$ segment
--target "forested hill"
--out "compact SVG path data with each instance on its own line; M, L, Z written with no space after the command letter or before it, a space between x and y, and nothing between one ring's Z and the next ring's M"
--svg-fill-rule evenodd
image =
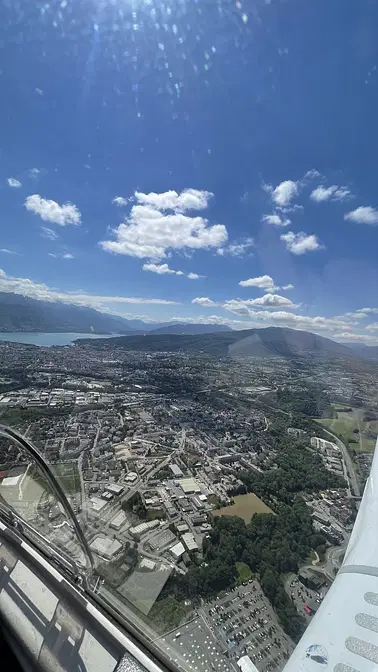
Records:
M194 353L205 353L217 356L268 356L295 357L313 353L322 356L331 356L336 355L347 356L352 358L356 357L355 353L344 345L309 332L277 327L266 328L193 335L163 334L151 334L140 336L119 337L112 339L91 341L91 346L105 349L117 347L124 349L138 351L180 351ZM84 345L87 340L81 339L77 342Z

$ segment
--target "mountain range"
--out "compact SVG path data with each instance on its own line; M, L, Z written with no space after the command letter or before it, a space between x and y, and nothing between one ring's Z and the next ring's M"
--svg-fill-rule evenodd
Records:
M277 356L289 358L312 355L323 357L341 356L352 358L358 358L357 354L351 349L330 339L308 332L279 327L269 327L265 328L197 334L149 333L141 337L137 335L130 335L126 337L116 337L112 339L99 339L95 341L83 339L77 339L79 344L90 342L93 347L101 348L118 347L126 350L163 352L168 351L180 351L196 354L205 353L217 356L254 356L258 357L271 356Z
M217 331L231 331L230 327L224 325L208 324L181 324L176 322L156 323L146 323L139 319L128 320L122 317L104 313L89 307L35 299L14 293L0 292L0 332L62 332L108 334L128 334L139 335L147 333L199 334Z

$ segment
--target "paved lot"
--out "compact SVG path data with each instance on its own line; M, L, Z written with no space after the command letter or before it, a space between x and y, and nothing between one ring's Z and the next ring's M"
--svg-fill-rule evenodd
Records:
M322 588L320 592L315 591L305 587L298 579L294 574L292 580L285 585L286 591L293 601L299 613L305 618L308 624L312 619L323 598L327 592L327 588ZM304 605L309 606L312 611L312 615L309 615L304 608Z
M230 670L237 670L236 666L231 666L227 656L225 656L222 650L208 626L202 615L185 625L181 626L172 632L159 639L159 645L163 646L172 660L186 670L202 672L230 672Z
M228 652L231 661L237 661L242 655L249 655L260 672L279 672L294 648L293 644L279 625L276 617L267 599L263 594L257 581L252 581L247 584L235 589L205 608L206 617L213 632L220 643L224 652Z

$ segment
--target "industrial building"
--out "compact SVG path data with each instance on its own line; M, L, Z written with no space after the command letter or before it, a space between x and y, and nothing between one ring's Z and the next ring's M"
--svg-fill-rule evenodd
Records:
M319 591L321 587L326 584L326 579L324 575L319 572L316 572L310 569L304 569L299 572L298 577L301 583L311 590Z
M181 478L183 477L183 473L181 469L176 464L172 463L173 464L169 464L169 468L175 478Z
M118 531L127 521L127 517L124 511L121 510L111 521L109 524L109 527Z
M183 478L178 481L178 485L180 486L184 493L185 494L199 493L202 491L201 490L198 484L195 480L194 478Z
M106 490L114 495L118 496L119 495L123 492L124 488L120 485L113 483L112 483L105 487Z
M107 560L111 560L122 548L122 544L117 540L98 536L91 542L90 547L93 552Z
M153 521L144 522L136 526L130 528L129 530L130 534L134 537L138 537L142 535L148 531L157 527L160 525L159 520L151 520Z
M179 542L170 548L170 552L175 560L179 560L185 552L185 548L181 541Z
M198 550L198 546L196 541L192 533L186 532L188 533L183 534L181 538L184 545L189 552L192 551L196 551Z
M89 502L93 511L97 513L101 511L106 504L107 502L104 500L99 498L99 497L94 496L89 499Z

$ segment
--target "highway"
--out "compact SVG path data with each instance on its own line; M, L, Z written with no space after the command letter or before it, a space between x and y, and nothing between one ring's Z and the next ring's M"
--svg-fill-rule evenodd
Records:
M350 490L352 495L356 497L360 497L361 493L360 488L355 469L352 459L345 444L334 434L329 430L322 427L323 431L332 437L333 441L334 441L341 451L343 455L343 459L346 466L348 479Z

